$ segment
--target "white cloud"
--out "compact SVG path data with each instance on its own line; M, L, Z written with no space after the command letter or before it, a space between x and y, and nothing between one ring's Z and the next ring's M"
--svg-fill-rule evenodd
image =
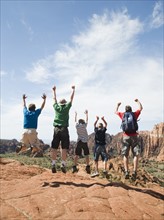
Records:
M151 20L150 24L151 28L158 28L164 24L164 11L163 6L164 8L163 2L159 1L157 2L156 2L154 7Z
M65 83L76 83L81 86L87 82L91 80L96 80L102 73L106 71L106 67L117 61L119 59L135 52L135 47L134 47L137 36L142 30L142 23L137 19L131 19L125 10L122 12L116 13L112 12L111 14L105 13L101 16L94 14L90 20L88 26L85 31L82 32L78 35L74 36L72 42L72 46L66 45L61 50L57 51L54 55L50 56L44 60L41 60L34 64L33 69L28 71L27 77L30 81L35 82L45 83L45 81L54 79L60 82Z

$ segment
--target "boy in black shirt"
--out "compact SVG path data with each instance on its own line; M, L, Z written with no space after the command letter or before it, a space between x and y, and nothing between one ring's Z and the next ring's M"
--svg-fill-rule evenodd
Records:
M107 174L107 164L108 158L105 145L106 145L106 137L107 123L104 118L104 117L101 118L104 123L104 126L103 123L98 123L98 126L96 126L99 119L98 115L97 117L96 115L96 120L94 124L95 138L94 156L95 166L95 173L92 174L91 177L94 177L99 175L98 168L98 163L100 154L102 159L102 160L104 163L104 168L103 173L106 174Z

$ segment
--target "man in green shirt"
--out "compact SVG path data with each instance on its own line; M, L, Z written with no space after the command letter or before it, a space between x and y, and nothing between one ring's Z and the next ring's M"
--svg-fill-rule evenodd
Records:
M62 159L61 168L62 172L66 173L66 163L67 151L69 148L70 143L69 134L69 129L68 131L69 123L69 111L72 105L72 103L74 96L75 90L75 86L72 86L72 93L70 98L70 102L68 102L64 99L60 100L59 103L57 102L56 93L56 86L55 86L52 88L53 90L54 99L54 103L53 107L55 111L55 117L53 125L54 127L54 132L53 139L51 144L51 148L52 168L52 173L56 173L56 168L55 163L56 165L57 150L59 147L59 146L61 142L62 154L61 152Z

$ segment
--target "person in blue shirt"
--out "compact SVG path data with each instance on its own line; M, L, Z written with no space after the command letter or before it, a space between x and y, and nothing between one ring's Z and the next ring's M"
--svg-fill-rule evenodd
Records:
M26 149L30 148L33 152L34 147L36 151L40 151L40 142L37 136L38 135L37 131L38 123L38 118L42 111L45 105L46 99L46 95L44 94L42 95L43 103L42 103L40 108L36 109L36 108L35 104L29 104L28 109L26 105L26 99L27 97L24 93L23 96L23 107L24 121L23 128L24 128L21 141L20 142L20 146L17 146L16 151L16 153L19 153L21 151L22 147L25 147Z

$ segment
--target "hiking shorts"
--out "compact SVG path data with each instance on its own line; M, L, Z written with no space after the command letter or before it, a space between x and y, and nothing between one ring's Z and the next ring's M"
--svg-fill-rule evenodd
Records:
M75 151L75 155L81 156L82 154L82 149L83 151L85 156L89 155L89 150L87 142L78 141L77 144Z
M69 132L67 127L56 126L55 128L54 126L54 130L53 139L51 143L51 148L56 149L58 149L61 142L61 144L62 149L69 149L70 141L69 136Z
M32 129L28 128L30 129L24 129L23 134L22 132L22 137L20 141L22 146L28 147L26 148L33 147L40 148L40 142L37 136L38 134L36 130L37 129Z
M138 155L142 152L141 151L139 143L139 139L138 136L123 136L122 145L122 155L128 157L129 155L130 147L133 155L133 157Z
M100 154L101 156L102 161L107 161L108 159L108 154L107 156L105 145L102 145L96 144L94 150L94 160L96 161L100 160L99 159Z

